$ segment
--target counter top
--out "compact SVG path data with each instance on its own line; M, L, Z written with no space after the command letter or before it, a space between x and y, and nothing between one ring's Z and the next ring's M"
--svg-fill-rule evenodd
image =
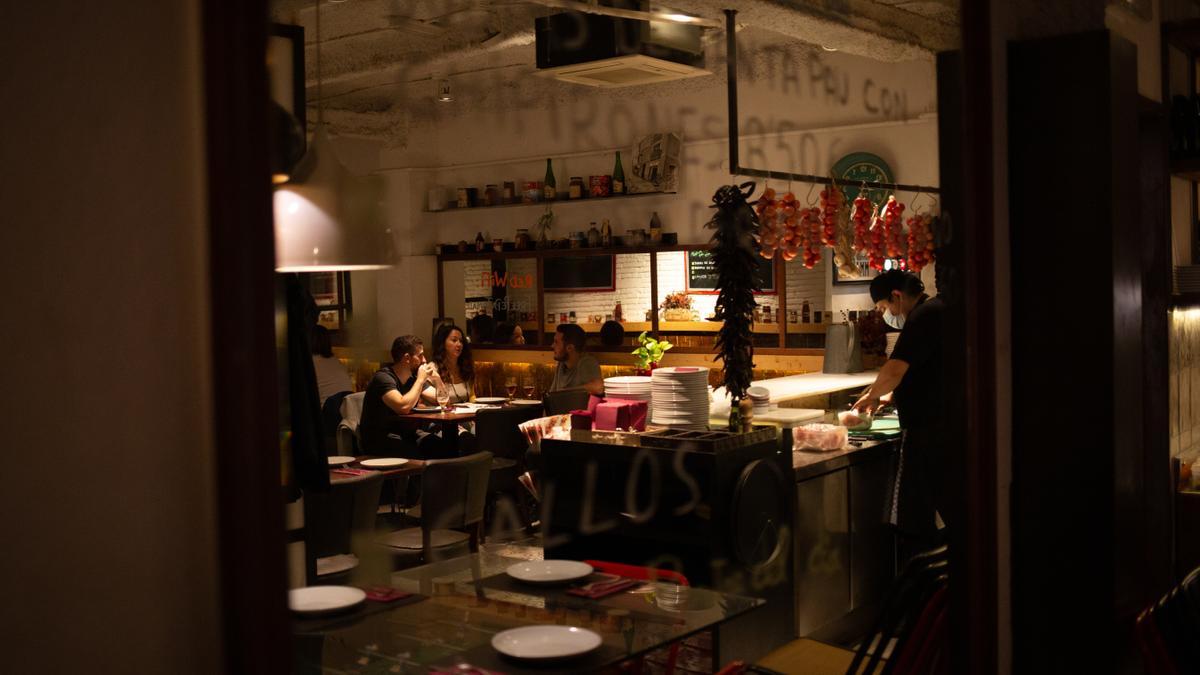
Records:
M827 452L809 451L796 451L792 452L794 469L798 482L865 461L870 461L897 450L900 442L896 439L881 440L863 441L860 446L849 445L841 449Z
M771 402L776 404L812 396L867 386L875 381L878 371L874 370L850 374L807 373L754 381L751 386L763 386L771 392ZM728 411L728 398L724 388L720 387L713 391L713 414L720 416L722 410Z

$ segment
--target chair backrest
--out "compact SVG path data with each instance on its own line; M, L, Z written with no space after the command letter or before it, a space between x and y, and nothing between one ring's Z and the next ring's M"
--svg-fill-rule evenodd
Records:
M537 406L516 406L502 409L483 409L478 411L475 420L475 431L477 446L480 450L491 452L494 456L521 461L529 444L524 435L518 427L522 423L541 416L541 409Z
M363 558L362 552L355 550L357 541L369 540L375 526L375 520L383 478L380 472L331 480L329 493L308 492L304 496L304 503L307 555L313 559L334 555L353 553Z
M585 389L574 389L552 392L545 395L544 402L545 415L556 415L569 413L573 410L587 409L590 395Z
M343 398L339 411L344 423L350 426L351 429L357 429L361 419L363 405L365 398L365 391L361 391L349 394Z
M468 456L450 459L427 461L421 479L422 528L427 530L442 529L461 529L480 523L483 518L493 454L489 452L479 452Z

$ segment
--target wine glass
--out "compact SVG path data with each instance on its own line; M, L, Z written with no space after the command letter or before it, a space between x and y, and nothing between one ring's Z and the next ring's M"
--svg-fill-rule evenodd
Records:
M450 392L448 387L443 383L439 383L436 387L436 397L437 401L442 408L444 412L448 412L450 409L449 403L450 399Z
M510 403L515 396L518 388L516 377L508 377L505 384L507 396Z
M533 377L530 376L523 379L523 392L526 399L532 399L535 392L535 383Z

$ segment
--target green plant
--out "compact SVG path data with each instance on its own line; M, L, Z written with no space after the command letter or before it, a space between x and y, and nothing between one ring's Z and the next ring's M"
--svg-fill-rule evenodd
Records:
M666 295L661 305L661 309L692 309L693 305L693 298L683 291L677 291Z
M631 352L635 359L636 368L645 370L652 364L657 364L663 357L667 351L674 346L668 341L660 341L648 336L644 330L638 337L637 341L640 346Z

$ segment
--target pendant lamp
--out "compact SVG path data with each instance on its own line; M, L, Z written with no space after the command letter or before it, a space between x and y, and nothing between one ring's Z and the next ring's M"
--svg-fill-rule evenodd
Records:
M318 123L304 157L291 173L289 183L278 187L274 194L274 214L277 272L317 272L385 269L394 266L394 246L383 208L385 189L383 177L378 175L356 176L347 171L337 156L323 120L321 81L320 0L316 7L317 37Z

